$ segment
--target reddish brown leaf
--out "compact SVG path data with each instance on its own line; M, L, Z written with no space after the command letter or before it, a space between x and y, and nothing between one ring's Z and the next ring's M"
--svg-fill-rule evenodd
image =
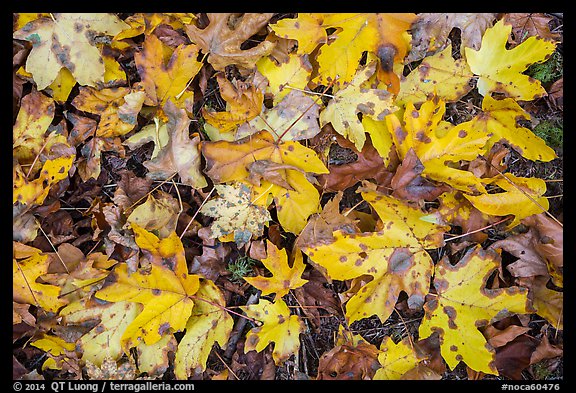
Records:
M512 42L517 45L525 41L528 37L535 36L542 39L556 40L560 38L560 34L551 32L549 23L554 17L540 13L506 13L503 18L507 23L512 25L512 32L514 39Z
M393 190L391 195L397 198L421 205L425 201L434 201L440 194L452 190L447 184L436 184L422 177L421 174L424 169L423 165L412 148L410 148L391 180L390 186Z
M345 344L339 345L322 355L319 361L317 380L371 380L377 369L381 367L377 359L378 349L373 345L361 342L356 346Z

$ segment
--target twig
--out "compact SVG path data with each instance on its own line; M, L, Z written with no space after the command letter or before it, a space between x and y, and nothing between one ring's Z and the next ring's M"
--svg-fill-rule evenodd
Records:
M497 225L512 218L512 216L510 216L486 226L463 234L452 237L443 240L445 241L445 242L454 240L455 239L464 237L474 233L482 231L489 228Z
M240 380L240 379L222 358L218 353L217 351L214 351L215 354L222 363L234 377L238 380Z
M245 326L248 321L245 317L238 319L234 328L230 335L225 352L224 353L224 358L230 360L233 354L236 349L236 345L243 331ZM246 303L246 306L256 303L260 297L261 291L257 291L257 293L251 295Z
M59 254L57 250L52 242L42 228L39 222L35 219L38 226L41 231L49 243L61 262L65 269L68 274L70 274L70 273L65 263Z
M215 189L215 187L212 187L212 188L199 207L188 223L179 237L181 240L182 238L196 217L199 213L201 209L211 195Z

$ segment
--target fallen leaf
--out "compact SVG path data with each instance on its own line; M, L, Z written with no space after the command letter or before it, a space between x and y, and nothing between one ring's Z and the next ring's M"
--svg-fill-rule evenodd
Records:
M163 376L170 365L169 356L173 356L178 344L173 334L167 334L154 344L148 345L142 342L136 347L136 351L138 362L138 369L140 373L146 373L147 376L151 378L157 378Z
M255 118L262 111L263 101L264 98L262 92L252 85L239 81L235 81L235 85L224 76L224 73L218 73L216 77L219 87L220 96L227 102L226 111L216 112L209 110L204 107L202 109L202 114L206 122L215 127L221 132L225 133L235 130L238 126Z
M249 351L254 350L261 353L269 344L274 343L273 355L274 363L278 365L282 364L293 355L297 356L300 346L300 342L299 338L300 334L305 328L304 322L296 315L290 315L290 311L287 305L281 298L277 298L273 303L264 299L260 299L258 304L239 307L245 312L247 316L261 322L260 326L252 328L246 335L245 347L245 351Z
M95 38L103 35L113 36L130 27L115 15L107 13L52 13L51 18L45 17L34 20L13 34L13 38L20 39L32 42L33 47L26 62L26 71L33 74L38 90L43 90L55 80L61 68L65 67L69 70L80 85L96 86L98 82L104 82L104 76L105 68L99 51L95 45Z
M540 256L545 262L553 282L557 287L563 287L563 228L559 223L552 219L544 213L533 215L524 219L523 223L534 229L535 235L532 239L532 247Z
M301 55L290 53L286 62L278 62L274 60L270 56L261 58L256 64L258 71L265 77L268 82L268 86L265 90L272 95L274 106L281 102L284 97L292 91L305 90L308 84L313 69L307 54ZM280 23L289 19L284 19L277 22Z
M171 236L162 240L142 229L136 237L138 245L152 254L152 261L145 271L141 269L130 274L126 263L118 263L108 278L108 283L95 294L100 299L113 302L124 301L139 303L144 306L142 312L131 322L122 335L121 343L125 352L142 341L148 345L152 345L161 339L164 333L183 331L195 303L191 296L195 294L199 287L199 276L188 274L182 243L175 233ZM132 224L133 229L138 230L137 224ZM170 257L169 263L163 262Z
M148 195L146 201L134 208L127 218L127 225L134 223L150 232L157 232L159 237L163 238L167 237L176 230L177 220L180 207L178 201L168 193L158 190L155 197L152 193Z
M548 199L543 196L546 191L546 184L544 180L537 178L527 178L517 177L507 172L501 176L483 181L487 185L496 185L504 192L489 193L478 195L477 196L464 194L464 197L470 201L478 210L488 215L501 217L509 215L514 215L514 220L507 222L506 228L510 229L519 224L521 220L532 215L541 213L548 210L549 204Z
M202 280L196 295L198 299L193 309L192 314L186 325L186 333L179 342L174 361L174 371L177 378L184 380L192 375L206 370L208 358L211 352L213 345L217 343L221 349L225 347L232 330L233 322L225 307L226 303L223 295L218 287L211 280Z
M452 46L450 43L445 49L423 59L418 66L406 76L400 78L400 89L396 98L396 102L399 106L408 102L417 103L424 102L430 96L435 95L445 102L455 102L467 94L473 88L469 83L473 75L468 65L465 60L461 58L456 60L452 59Z
M252 237L257 238L262 236L265 227L271 219L269 211L264 207L252 204L252 192L250 188L240 182L232 185L215 185L214 187L220 196L205 203L203 207L200 209L200 213L215 218L210 227L212 238L218 238L230 234L234 234L234 240L237 246L241 247L248 243Z
M556 41L560 39L560 34L556 32L551 32L549 22L553 20L553 16L548 15L541 13L505 13L502 19L508 24L512 24L512 34L514 38L512 42L517 45L525 41L529 37L534 36L542 39L546 39L552 41Z
M202 153L206 160L206 168L205 173L216 183L246 180L250 175L248 167L252 163L259 160L268 160L274 163L292 165L303 171L313 173L327 173L328 171L324 165L312 150L295 141L275 142L273 136L266 131L261 131L253 135L234 142L221 141L215 142L203 142L202 147ZM279 171L281 175L294 190L288 190L280 186L263 181L260 187L254 187L254 193L260 201L259 204L268 205L267 196L271 193L275 199L280 223L287 230L294 233L299 233L304 227L309 216L319 210L319 195L317 190L300 171L284 169Z
M245 50L240 46L267 24L273 15L272 13L246 13L238 18L233 18L234 14L226 13L207 13L209 24L204 28L200 28L192 24L186 26L186 33L192 42L196 43L204 54L208 56L208 62L218 71L223 71L227 65L234 64L251 70L260 58L269 54L273 48L273 44L269 41L263 41L251 48Z
M419 337L425 338L437 332L441 341L441 353L451 371L462 361L473 370L498 375L498 371L494 363L495 351L488 343L478 328L489 324L515 313L524 314L534 312L529 306L526 289L521 287L486 289L486 282L500 263L500 256L494 250L483 250L479 245L470 249L456 265L451 265L448 258L444 258L435 266L434 286L438 295L424 304L425 315L419 328Z
M242 138L262 130L268 131L276 140L293 141L309 139L321 132L318 121L320 106L310 97L299 91L291 90L284 96L282 100L271 108L263 110L261 114L248 122L241 125L238 129L235 138L237 139Z
M327 43L327 36L326 29L323 24L324 15L319 13L298 13L297 18L288 18L282 19L273 24L270 24L271 29L280 37L294 39L298 42L297 54L311 54L319 44Z
M100 115L100 120L95 132L95 136L106 138L120 136L124 135L131 131L137 124L137 116L141 109L145 98L144 92L138 91L133 91L129 88L123 87L117 87L97 90L91 87L80 87L79 92L72 101L72 105L79 110Z
M530 37L519 45L510 50L506 49L506 43L513 27L500 19L494 26L487 29L483 35L480 49L465 48L466 59L473 73L479 76L476 86L480 94L486 97L495 92L502 93L508 97L518 100L530 101L547 94L540 82L522 73L532 64L541 62L548 58L555 49L557 43L537 37Z
M61 289L57 286L43 283L37 281L41 276L47 273L49 264L48 255L33 247L27 246L21 243L13 242L13 300L18 303L28 304L40 307L49 312L57 312L60 308L66 304L65 300L60 298Z
M276 294L276 300L287 294L292 289L298 288L305 284L308 280L302 279L302 274L306 266L303 262L301 251L297 250L294 252L292 267L288 263L288 257L285 249L280 250L271 242L267 240L267 257L260 262L272 273L272 277L257 276L244 278L249 284L262 291L262 295Z
M374 345L365 342L361 342L356 345L352 344L344 344L338 345L326 352L320 357L319 362L317 380L371 380L375 375L380 366L377 358L379 351Z
M199 48L195 45L179 45L167 59L163 53L164 44L154 35L147 35L144 41L142 50L134 54L134 59L138 73L140 76L143 89L146 94L144 104L159 107L165 111L165 105L169 100L176 108L183 108L187 100L193 98L193 92L187 89L188 83L199 71L202 65L197 59Z
M378 355L378 361L381 367L376 372L373 378L375 380L399 380L410 370L416 367L420 361L415 352L413 345L409 339L404 339L398 343L394 343L390 336L386 336L381 342Z
M92 321L97 321L97 324L77 341L76 348L81 354L81 358L86 364L90 363L100 368L107 360L111 359L115 361L119 360L124 353L121 343L121 338L125 330L133 321L142 310L141 304L124 301L112 303L98 304L94 302L87 302L83 299L69 305L61 310L60 314L68 326L79 325Z
M320 113L320 126L322 127L328 123L331 123L333 127L338 133L347 138L354 143L357 150L361 150L366 139L365 130L357 115L361 112L364 116L368 116L375 120L383 120L389 114L394 112L398 109L393 102L393 97L387 90L366 88L362 84L376 71L376 64L373 62L359 69L347 86L337 92L324 110Z
M482 103L482 113L471 120L472 127L475 132L483 132L490 136L486 146L487 150L491 149L497 142L504 142L524 157L530 160L548 162L558 157L555 152L545 141L536 135L529 129L518 124L518 120L530 120L531 116L514 100L510 98L506 98L498 101L490 96L485 96Z
M449 33L455 28L460 30L461 43L460 52L463 56L466 47L478 50L480 47L482 37L488 27L492 27L493 23L497 19L497 14L493 13L421 13L413 23L411 27L411 32L412 38L410 51L408 55L407 60L411 62L420 60L431 54L435 54L443 50L450 45Z
M169 100L164 107L164 111L168 118L167 131L169 139L168 143L163 147L155 158L144 162L144 166L148 169L147 177L156 180L165 180L177 173L180 177L182 182L194 188L203 188L207 186L207 182L200 169L201 159L199 146L201 138L197 135L190 139L189 134L189 125L192 121L187 115L184 109L179 109Z

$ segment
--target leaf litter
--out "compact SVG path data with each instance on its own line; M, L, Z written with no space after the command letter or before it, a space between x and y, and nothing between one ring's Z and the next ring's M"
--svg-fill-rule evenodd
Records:
M16 379L115 379L121 371L130 379L305 379L316 380L563 379L563 281L562 146L552 146L533 130L539 122L562 118L562 73L540 82L529 66L543 64L562 51L562 14L433 14L234 14L51 14L14 14L13 239L13 374Z

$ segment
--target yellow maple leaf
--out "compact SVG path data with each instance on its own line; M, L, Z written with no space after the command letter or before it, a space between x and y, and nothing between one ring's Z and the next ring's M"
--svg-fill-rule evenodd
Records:
M198 72L203 64L196 60L199 49L196 45L179 45L167 59L164 53L166 47L154 34L146 36L141 51L134 54L134 59L146 96L145 104L147 105L163 107L168 100L172 101L178 108L183 108L187 99L193 98L193 92L187 89L188 83Z
M507 98L499 100L493 98L488 95L484 97L482 104L482 113L473 118L473 127L485 133L490 136L486 148L488 150L497 142L503 141L524 157L530 160L547 162L557 158L555 151L545 144L547 143L536 135L529 129L518 124L518 120L530 120L530 116L513 98Z
M279 103L292 89L290 87L304 90L309 82L312 70L312 66L307 55L301 55L289 53L287 63L278 63L269 56L263 58L256 63L257 70L268 80L268 87L266 90L272 94L274 106ZM289 19L283 19L277 23L288 20Z
M374 73L376 69L376 63L372 62L357 71L354 77L345 88L337 92L324 110L320 113L320 123L322 127L330 122L336 131L353 142L357 150L361 151L366 139L365 133L366 131L358 117L359 113L379 121L384 120L386 116L399 109L393 104L393 96L385 90L381 89L372 89L363 85Z
M192 297L199 288L199 276L188 274L183 245L175 233L164 239L158 239L155 235L144 230L133 223L132 227L136 234L136 242L141 249L148 252L150 264L145 268L132 273L128 273L128 266L124 263L119 263L108 277L108 283L95 294L97 298L113 302L126 301L139 303L144 306L142 311L125 330L122 336L122 345L125 352L130 348L136 346L141 340L149 346L160 340L165 333L183 331L195 303Z
M131 89L126 87L117 87L97 90L91 87L81 87L78 94L72 101L72 105L80 110L100 115L100 120L96 129L96 136L105 138L110 137L121 136L131 131L137 124L137 116L141 109L145 98L144 92L138 91L131 91Z
M218 112L209 111L203 106L202 113L207 123L217 128L221 132L229 132L237 128L240 124L249 121L258 115L262 111L263 99L263 93L255 87L240 81L236 82L237 86L235 86L225 77L223 73L219 73L216 77L219 87L219 91L222 97L227 103L226 111Z
M177 200L167 193L160 191L155 198L152 194L149 194L145 202L135 208L127 218L127 223L136 223L139 227L143 227L147 231L157 231L159 237L163 238L167 237L176 230L177 222L179 211L179 204Z
M325 243L301 249L313 262L325 268L330 279L343 280L358 278L368 274L373 278L353 294L346 304L346 315L350 323L376 314L383 323L391 314L401 291L405 291L409 297L408 304L416 309L421 306L427 293L433 267L432 259L425 249L443 245L442 237L446 227L421 220L425 214L418 209L410 207L391 197L374 192L365 192L361 195L376 211L382 222L382 230L378 232L355 233L351 234L338 230L333 233L334 241L330 243Z
M506 229L510 229L519 224L522 219L532 215L541 213L548 210L549 206L548 198L543 196L546 191L546 182L538 178L526 178L518 177L509 173L501 175L490 179L482 180L487 184L498 186L504 192L488 193L475 196L473 195L464 195L477 209L486 214L494 216L502 216L513 215L514 219L506 224Z
M502 93L513 99L527 101L536 99L547 94L539 81L528 76L523 73L530 65L544 61L554 52L556 46L555 42L541 39L535 36L530 37L517 46L509 50L506 47L512 28L511 24L506 24L504 20L500 20L492 27L487 29L483 35L480 49L465 48L466 59L473 73L479 76L477 83L478 92L484 96L494 93Z
M418 358L412 344L408 338L406 338L396 344L392 340L390 336L386 336L381 343L378 355L378 361L382 367L376 371L373 380L398 380L408 371L413 368L422 360Z
M38 249L17 242L13 242L13 300L18 303L30 304L51 312L57 312L62 306L66 304L65 300L60 298L60 294L61 290L58 286L37 282L40 277L48 272L49 261L48 256Z
M186 326L186 332L180 341L175 355L174 368L176 378L184 380L190 376L191 372L198 373L206 370L206 362L214 344L218 344L221 348L225 347L233 327L233 319L225 309L225 299L219 288L211 280L202 280L196 295L198 299Z
M120 301L115 303L95 304L87 304L84 298L68 305L60 311L59 315L63 317L63 321L68 326L78 325L97 320L97 324L77 341L78 348L82 353L82 360L85 362L90 362L100 367L108 359L118 360L124 354L121 343L121 337L125 330L142 310L142 305L138 303L134 303L126 301Z
M249 169L251 164L264 161L286 165L285 167L274 172L294 189L291 190L266 180L261 182L260 186L254 188L254 194L258 195L258 203L266 205L270 204L266 196L272 194L276 200L276 204L279 211L279 219L284 228L294 233L299 233L305 225L308 217L319 210L319 193L302 172L321 173L328 173L328 170L314 151L295 141L275 141L273 136L266 131L261 131L252 135L234 142L223 141L209 142L202 143L202 153L206 160L206 168L205 173L216 183L222 183L234 181L247 181L250 175ZM297 210L282 209L282 207L291 202L299 205Z
M420 64L405 77L402 77L400 81L400 88L395 102L399 105L404 105L408 102L419 103L426 101L430 95L434 95L446 102L455 102L468 93L472 88L468 83L473 75L468 65L464 59L453 60L452 55L452 45L450 44L443 50L431 56L424 58Z
M447 258L443 258L435 267L434 286L437 292L435 297L424 305L425 315L419 328L419 338L426 338L436 332L440 337L441 355L452 370L462 361L473 370L498 375L494 362L495 352L478 328L492 323L516 313L524 314L533 312L528 303L526 288L516 287L490 289L486 287L486 282L494 271L500 267L500 255L492 250L483 250L479 244L468 251L456 265L452 265Z
M400 157L404 158L409 150L412 148L424 167L422 174L434 180L444 182L460 190L467 192L486 192L480 179L471 172L451 167L449 163L458 163L462 161L471 161L484 152L486 143L489 137L486 133L476 128L472 121L461 123L456 126L442 120L446 110L444 102L436 97L425 101L417 111L412 101L406 104L402 123L394 113L386 117L387 126L390 131Z
M75 359L74 358L75 342L68 342L57 336L43 333L41 336L30 344L31 345L48 353L48 357L42 366L42 370L49 369L47 368L61 370L64 363L68 363L69 362L74 363Z
M13 192L13 204L18 202L24 205L42 205L50 190L51 186L62 180L66 179L74 161L75 155L58 157L52 160L47 160L42 167L39 176L33 180L28 180L26 176L22 171L18 164L14 169Z
M292 266L289 266L286 250L280 250L271 242L267 239L267 257L261 261L267 269L272 273L272 277L265 277L261 276L251 277L244 277L245 281L262 291L262 295L268 295L276 292L276 298L280 298L287 294L290 289L294 289L300 287L309 281L301 278L305 268L303 261L301 252L296 250Z
M287 360L293 355L297 356L300 346L299 334L305 330L304 322L296 315L290 315L290 311L287 305L281 298L277 298L274 303L261 298L258 304L243 306L240 307L248 317L253 318L261 322L261 326L253 328L247 333L245 344L245 352L253 350L260 352L266 348L269 344L274 343L274 347L272 355L276 365L280 365Z
M298 41L298 54L309 54L320 44L327 43L327 36L326 29L323 22L324 18L324 14L312 13L298 13L297 18L288 18L282 19L273 24L270 24L270 28L280 37L290 39L294 39Z
M39 152L43 145L49 143L45 134L54 117L55 109L55 105L53 99L40 92L34 90L22 98L19 110L13 128L13 156L22 164L31 163Z
M93 41L93 37L104 35L114 36L130 26L113 14L105 13L55 13L48 17L42 17L27 24L13 34L13 38L24 40L32 42L33 46L26 62L26 71L32 74L36 83L38 90L42 90L49 86L56 78L61 68L65 67L71 72L80 85L96 86L97 82L104 82L105 67L98 49Z
M146 373L147 377L156 378L161 377L166 371L170 365L170 355L176 351L177 347L177 342L175 336L172 334L166 334L158 341L153 344L148 345L143 342L139 343L136 349L136 356L138 360L138 371L141 373Z

